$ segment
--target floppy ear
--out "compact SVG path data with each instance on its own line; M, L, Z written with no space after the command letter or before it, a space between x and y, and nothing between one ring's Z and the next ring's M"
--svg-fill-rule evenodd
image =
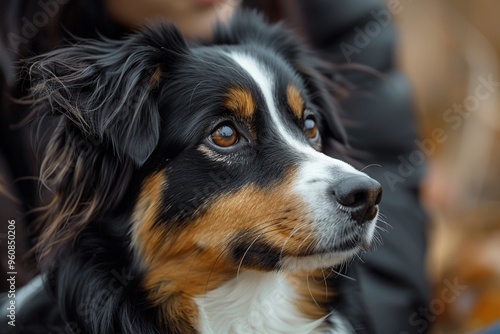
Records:
M333 65L322 60L313 53L299 38L290 31L284 28L281 23L271 25L266 23L262 15L254 11L239 11L227 25L219 24L214 30L214 43L225 45L252 44L263 46L274 51L290 64L290 65L302 79L311 100L317 107L323 118L323 127L326 132L323 145L325 151L337 151L339 146L347 143L346 134L339 117L337 108L333 97L335 93L335 84L328 78L334 71Z
M32 90L35 107L42 116L49 114L58 116L58 125L50 128L50 140L45 150L40 172L40 181L56 194L47 206L40 209L41 234L38 245L43 266L53 264L53 259L64 253L64 247L71 244L82 230L99 215L112 212L122 200L129 187L134 170L145 162L158 144L161 119L156 100L164 76L189 49L180 34L174 27L165 25L133 35L123 40L80 41L75 45L57 50L35 58L30 68L30 74L34 83Z
M119 158L131 158L137 165L143 164L157 145L159 137L160 119L155 94L163 74L182 54L187 52L187 46L180 33L174 27L165 25L131 36L124 40L109 40L79 41L75 45L57 50L34 59L34 63L29 67L32 78L34 96L38 102L45 100L50 106L52 112L64 115L86 137L105 145L111 146Z

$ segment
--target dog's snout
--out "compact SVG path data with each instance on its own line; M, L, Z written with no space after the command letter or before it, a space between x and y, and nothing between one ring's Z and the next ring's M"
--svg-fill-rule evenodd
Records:
M367 222L375 218L377 211L376 205L380 203L382 195L382 187L378 182L366 176L351 176L343 179L332 187L332 191L337 202L351 211L351 218L359 224Z

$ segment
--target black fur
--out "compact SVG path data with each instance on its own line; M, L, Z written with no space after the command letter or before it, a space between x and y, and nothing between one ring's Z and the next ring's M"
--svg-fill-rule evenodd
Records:
M34 86L35 97L48 100L53 112L62 114L77 127L81 134L99 143L111 146L119 159L131 159L138 165L142 165L157 145L159 139L160 117L158 110L156 83L150 83L153 74L159 65L162 72L168 72L170 67L187 51L187 46L178 30L171 26L164 25L147 31L143 34L137 34L125 40L119 41L104 39L100 41L81 41L71 47L56 50L43 56L31 67L30 72L33 76L33 81L40 84Z
M149 304L141 287L142 270L130 246L130 218L140 185L145 176L168 166L169 191L165 191L163 198L166 209L158 221L170 221L168 228L174 233L186 224L218 195L251 183L267 186L280 179L288 166L298 159L277 144L272 133L262 137L262 141L253 145L248 144L232 154L235 162L230 168L210 161L196 150L218 122L233 117L219 102L230 85L250 87L249 78L238 74L229 60L221 55L231 49L244 50L276 70L283 85L277 93L279 101L284 101L286 82L291 82L307 92L307 108L319 118L324 150L332 154L345 142L345 135L321 74L325 66L301 46L292 35L278 26L268 26L256 13L242 13L237 15L229 26L217 26L213 44L202 46L188 46L175 27L164 25L149 29L121 41L80 41L75 45L54 51L35 60L30 70L34 83L34 96L44 112L55 114L61 119L47 151L50 158L45 164L47 180L59 196L44 218L47 224L53 224L52 218L64 210L65 216L51 232L42 236L43 269L49 294L43 294L43 301L56 300L50 307L60 313L59 333L171 333L158 320L158 310ZM279 258L264 245L257 247L266 258L263 265L268 269L274 268ZM70 146L69 167L49 165ZM297 119L289 117L287 121L298 137L306 141ZM42 332L48 328L43 318L30 324ZM265 117L258 120L258 131L265 132L267 128ZM18 322L17 331L22 333L27 321ZM245 249L240 245L233 250L236 257ZM246 260L256 262L263 260L257 255ZM261 99L256 107L263 108Z

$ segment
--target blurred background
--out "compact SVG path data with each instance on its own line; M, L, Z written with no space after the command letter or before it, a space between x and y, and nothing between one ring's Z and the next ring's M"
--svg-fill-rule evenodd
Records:
M432 333L469 333L500 320L500 98L499 72L500 48L500 1L494 0L409 0L402 2L403 10L394 17L400 34L399 63L413 85L417 107L424 152L428 158L428 172L424 184L423 199L432 219L429 232L428 273L433 289L433 298L429 306L433 308L435 319ZM443 295L450 283L457 282L461 286L454 299ZM434 132L443 129L445 135L436 140ZM483 80L492 82L488 90Z

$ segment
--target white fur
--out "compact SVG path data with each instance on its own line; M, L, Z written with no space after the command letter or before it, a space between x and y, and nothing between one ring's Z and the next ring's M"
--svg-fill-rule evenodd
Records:
M305 270L312 270L320 268L325 268L332 267L336 265L346 261L352 258L356 254L358 250L357 249L339 253L334 253L336 254L329 253L318 255L297 257L287 256L283 257L280 264L283 271L288 272L297 272Z
M233 279L215 290L209 292L204 296L195 299L200 312L200 334L234 334L238 333L247 334L323 334L331 333L340 334L352 333L343 329L348 327L335 326L338 330L333 331L326 320L327 317L316 320L306 319L294 305L296 293L282 274L275 272L266 273L250 271L241 273L237 279Z
M297 172L297 176L294 183L294 191L301 196L303 200L307 204L315 223L311 226L315 229L317 235L321 236L316 245L316 249L320 251L335 243L336 236L340 234L341 227L350 224L355 224L350 217L349 211L341 205L331 198L335 195L331 191L331 186L335 181L350 175L368 176L344 162L329 157L320 153L321 159L312 159L302 163ZM367 229L365 236L366 241L371 241L375 227L376 217L371 222L365 225Z
M329 157L322 153L317 151L307 144L298 140L287 129L277 108L277 103L274 98L275 94L274 89L275 84L273 74L265 66L249 55L243 53L233 52L228 55L245 71L250 75L260 89L265 101L266 106L274 125L275 129L280 135L284 142L288 144L300 155L306 157L298 169L293 188L295 193L307 204L313 223L311 227L315 230L316 244L316 250L321 251L336 241L335 236L339 235L343 224L355 223L350 221L350 214L339 204L335 205L331 198L333 194L329 193L330 187L335 181L350 175L368 176L343 161ZM331 265L341 262L354 254L340 254L331 256L327 262ZM308 260L284 259L292 268L301 264L310 269ZM365 239L370 242L374 232L376 217L367 228ZM336 256L339 261L332 264Z
M331 332L327 332L325 333L338 334L348 334L355 333L355 331L351 324L341 315L337 313L335 313L328 317L328 322L332 324L335 329Z
M213 161L216 161L228 164L228 165L232 163L233 161L231 158L226 155L222 155L211 149L204 144L202 144L198 146L197 150L202 153L208 158Z
M276 129L282 138L296 150L300 152L306 153L310 151L315 151L311 147L297 140L286 128L281 120L281 116L278 113L275 100L274 99L274 78L272 74L265 69L263 65L258 63L259 62L248 55L234 52L229 55L236 63L250 75L260 89L265 101L267 109L270 115Z

